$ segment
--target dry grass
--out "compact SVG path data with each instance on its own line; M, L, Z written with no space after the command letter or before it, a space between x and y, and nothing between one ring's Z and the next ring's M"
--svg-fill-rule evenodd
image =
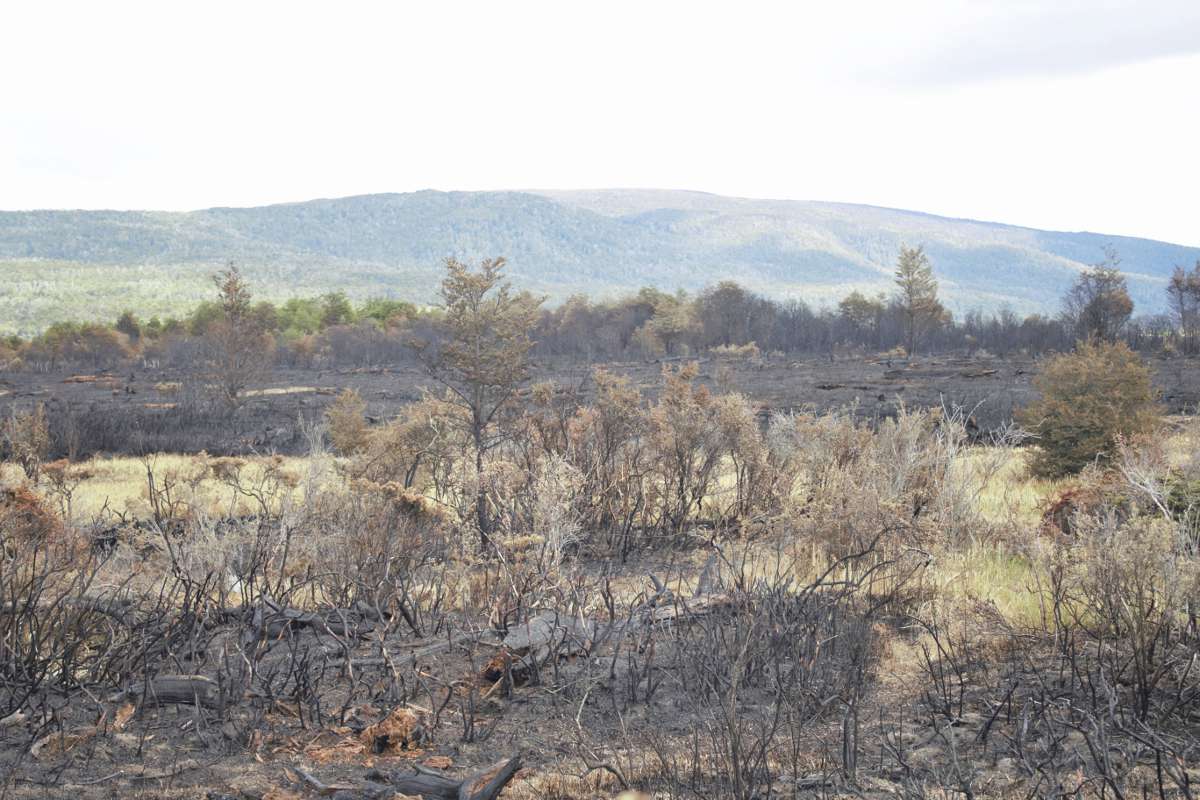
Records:
M275 396L299 394L332 394L335 390L326 388L309 386L287 386L285 387L277 387L262 389L247 390L244 394L245 397L258 397Z
M1015 621L1035 623L1040 614L1036 597L1030 592L1030 566L1023 556L999 541L972 541L967 548L940 554L932 565L931 578L940 589L954 596L994 603L1002 615ZM1041 505L1062 483L1029 478L1025 469L1025 454L1018 450L998 453L977 447L959 456L963 469L989 473L976 498L981 515L995 525L1027 529L1037 524ZM89 460L80 465L88 476L75 491L71 505L76 520L89 520L106 508L144 519L152 514L147 498L147 462L133 457L109 457ZM216 516L230 516L253 513L253 503L209 473L196 484L194 500L204 512ZM158 482L169 476L185 478L203 467L204 455L156 454L148 460ZM788 559L798 581L811 579L824 567L824 554L811 542L792 542ZM773 546L766 545L745 551L743 565L751 572L777 569L779 561ZM307 457L282 458L283 471L300 481L309 467ZM245 457L244 475L251 481L260 476L269 457ZM19 471L10 465L0 469L0 477L11 483L19 479ZM632 580L623 588L633 594L644 589L640 581ZM705 552L694 552L689 560L699 566L706 558ZM722 490L732 483L729 475L720 476ZM1182 451L1188 444L1172 440L1172 446ZM310 387L292 387L286 391L316 391ZM995 465L998 458L1003 459L998 469Z
M1165 431L1166 435L1163 441L1163 450L1169 464L1176 467L1189 463L1195 459L1195 454L1200 451L1200 417L1190 416L1169 416L1164 418Z
M967 549L941 554L933 565L930 575L940 597L982 602L992 605L1009 623L1020 626L1035 626L1041 623L1043 612L1031 565L1026 557L1009 549L1005 544L973 542Z
M109 457L90 459L78 465L87 476L79 485L72 497L72 510L76 521L86 521L102 513L105 508L118 513L126 513L136 519L150 518L152 512L147 496L147 465L160 483L167 478L182 479L195 474L203 468L203 456L175 454L155 454L146 461L131 457ZM192 499L204 513L216 516L234 516L252 513L256 510L251 501L214 477L210 471L196 483ZM267 463L275 457L245 457L237 460L245 462L244 475L252 481L261 476ZM284 473L299 480L307 469L308 459L297 457L281 458ZM0 466L0 480L11 483L20 481L20 471L13 465ZM54 503L47 486L38 487Z
M999 453L988 447L980 447L965 451L959 458L962 469L975 472L977 477L986 477L976 500L977 509L987 521L997 524L1011 524L1035 527L1040 519L1043 504L1061 489L1066 481L1035 478L1028 474L1028 451L1021 449L1007 449Z

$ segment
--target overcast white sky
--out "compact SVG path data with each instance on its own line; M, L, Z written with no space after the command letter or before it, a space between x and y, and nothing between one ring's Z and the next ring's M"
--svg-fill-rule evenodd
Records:
M638 187L694 189L743 196L859 202L1048 228L1137 235L1200 246L1200 0L915 0L875 2L519 2L49 2L42 0L0 6L0 208L191 208L248 205L386 191L478 189Z

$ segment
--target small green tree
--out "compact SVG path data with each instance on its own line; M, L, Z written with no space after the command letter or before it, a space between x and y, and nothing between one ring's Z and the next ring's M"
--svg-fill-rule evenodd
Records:
M486 455L503 440L503 432L498 429L501 415L528 380L530 371L529 353L534 343L530 336L535 325L541 300L526 292L514 293L503 277L504 258L484 259L476 270L450 257L445 263L446 273L441 288L444 313L441 342L415 342L417 352L430 376L448 389L453 403L463 409L480 483L475 502L476 518L483 548L489 544L492 520L482 479Z
M694 305L683 290L670 294L651 289L642 289L638 297L652 303L653 317L644 324L645 329L641 338L648 342L654 340L660 342L666 354L672 355L697 331L697 323Z
M322 297L321 324L322 328L353 323L355 315L353 308L345 293L341 291L326 294Z
M203 331L210 377L225 402L233 409L240 404L246 389L267 372L274 349L274 339L262 329L260 321L253 312L251 291L236 266L232 263L212 278L218 293L214 319L206 324Z
M136 345L141 338L142 330L141 324L132 311L126 310L119 317L115 325L115 329L119 332L127 336L131 344Z
M938 284L933 275L931 264L922 247L912 248L902 246L895 273L895 282L897 286L896 301L903 315L906 350L910 356L915 354L921 339L926 333L944 322L948 313L938 299Z
M855 290L841 300L838 305L838 311L840 315L856 328L866 329L875 327L886 309L883 300L869 298L859 291Z
M1059 477L1075 473L1092 462L1107 460L1113 454L1117 440L1149 433L1158 424L1159 414L1149 368L1125 344L1094 341L1081 343L1074 353L1060 355L1050 359L1033 382L1041 397L1019 412L1017 421L1038 437L1038 448L1030 464L1031 472L1042 477Z
M838 313L840 317L850 328L854 335L868 335L873 338L877 336L886 310L886 296L881 294L879 298L869 298L859 291L855 290L841 300L838 305Z

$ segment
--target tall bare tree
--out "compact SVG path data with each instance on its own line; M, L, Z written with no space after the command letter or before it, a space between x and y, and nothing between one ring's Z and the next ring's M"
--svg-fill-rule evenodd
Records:
M948 313L938 299L938 284L933 275L931 263L921 247L911 248L902 246L895 273L895 281L897 285L896 300L903 316L905 345L909 355L914 355L923 336L946 320Z
M1194 352L1197 328L1200 323L1200 260L1190 273L1181 266L1176 267L1167 287L1170 308L1182 341L1184 352Z
M499 426L500 416L530 377L529 352L533 345L531 336L542 300L526 292L514 293L503 277L504 258L484 259L476 270L453 258L445 260L446 273L440 291L445 314L442 341L415 343L418 353L430 376L448 389L453 400L464 409L474 453L476 469L480 479L475 508L482 547L488 547L492 525L483 478L486 454L503 440L504 432Z
M1087 341L1098 340L1111 342L1116 340L1132 315L1133 302L1128 292L1125 279L1119 269L1120 259L1116 251L1110 247L1105 247L1105 261L1094 265L1082 272L1063 298L1062 316L1065 323L1072 327L1077 338Z

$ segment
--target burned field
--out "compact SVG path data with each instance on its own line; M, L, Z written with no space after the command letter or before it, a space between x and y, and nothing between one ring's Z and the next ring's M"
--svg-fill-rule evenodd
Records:
M0 166L0 292L0 800L1195 800L1200 797L1200 255L1192 205L1200 54L1198 2L1022 3L788 4L570 9L387 3L277 10L89 4L73 14L20 3L0 54L13 62ZM774 199L713 195L712 188L769 185ZM504 175L533 177L548 190L506 189ZM648 188L601 188L613 173Z
M45 402L57 448L77 444L77 462L43 465L40 477L6 485L0 503L3 684L0 688L0 770L6 797L354 798L870 797L1193 796L1200 750L1194 600L1200 579L1194 551L1176 542L1190 527L1197 430L1181 419L1168 437L1122 453L1122 471L1058 482L1030 479L1019 439L994 434L1028 398L1032 362L945 356L916 360L648 363L539 367L493 450L482 490L454 409L423 391L429 380L414 368L349 372L285 371L252 388L234 413L193 403L185 375L142 369L124 375L5 375L6 402ZM133 454L137 504L80 503L90 474L120 453ZM1162 361L1157 378L1170 403L1191 404L1194 375ZM476 498L486 497L490 528L481 541ZM137 456L162 450L191 451L187 457ZM353 387L361 407L337 398Z
M754 777L723 775L718 780L759 783L775 735L754 744L753 765L718 765L714 749L724 735L715 717L728 693L729 668L744 669L738 700L754 712L753 725L783 726L774 717L787 714L786 733L808 751L775 780L802 786L836 786L835 751L838 726L822 723L824 705L861 687L873 661L871 632L846 588L817 582L797 596L781 584L765 597L727 584L709 560L706 585L679 594L653 575L619 593L611 577L575 580L571 599L518 621L519 608L496 609L509 620L491 628L472 615L440 612L422 594L404 600L405 606L298 611L269 601L216 619L197 608L191 623L136 604L77 605L48 621L109 636L105 648L74 665L112 676L139 667L115 663L136 638L160 643L161 653L139 651L140 668L155 662L186 674L160 674L101 697L47 695L39 706L5 716L4 741L11 796L159 796L262 797L323 796L392 798L396 795L491 797L512 779L506 797L608 797L630 786L676 785L706 792L708 769L752 769ZM484 568L467 576L471 582L505 581L501 571ZM510 769L489 788L490 769L496 760ZM754 646L752 664L736 665L737 652ZM478 791L459 796L457 783L474 779ZM452 580L434 602L447 602L458 589Z
M134 454L145 452L276 453L292 455L304 452L306 444L296 425L298 418L317 418L339 392L353 388L367 401L370 418L383 422L436 387L416 364L367 369L275 370L250 390L236 416L206 401L197 385L198 377L178 368L134 368L108 372L10 372L0 374L0 412L44 402L56 433L57 455ZM759 407L763 415L809 408L820 410L851 408L865 420L893 417L899 408L961 407L971 410L979 429L989 430L1011 422L1014 409L1031 397L1029 379L1036 370L1036 360L944 356L917 359L805 358L765 358L756 361L701 359L699 380L717 391L740 391ZM1200 374L1192 360L1174 359L1158 364L1159 382L1169 409L1178 414L1200 403ZM590 381L593 365L561 360L537 365L534 377L585 397L595 389ZM626 376L648 397L658 392L663 361L605 363L611 372Z
M288 455L303 453L307 445L296 424L300 418L318 418L339 392L354 389L367 401L370 419L383 422L437 387L417 364L367 369L275 370L250 390L236 416L203 400L194 375L175 368L136 368L110 372L0 372L0 413L42 402L56 423L58 453L131 455L143 452L278 453ZM1014 411L1033 396L1029 381L1038 368L1036 359L950 356L913 359L764 358L757 361L701 359L699 381L718 391L737 391L746 395L765 415L807 409L822 411L851 408L864 420L875 421L894 416L900 408L963 408L969 410L981 432L1010 424ZM1171 358L1151 362L1167 413L1189 413L1200 403L1200 368L1194 358ZM585 398L595 390L590 378L594 365L562 360L537 365L533 377ZM664 361L608 363L604 369L627 377L649 398L658 391Z

